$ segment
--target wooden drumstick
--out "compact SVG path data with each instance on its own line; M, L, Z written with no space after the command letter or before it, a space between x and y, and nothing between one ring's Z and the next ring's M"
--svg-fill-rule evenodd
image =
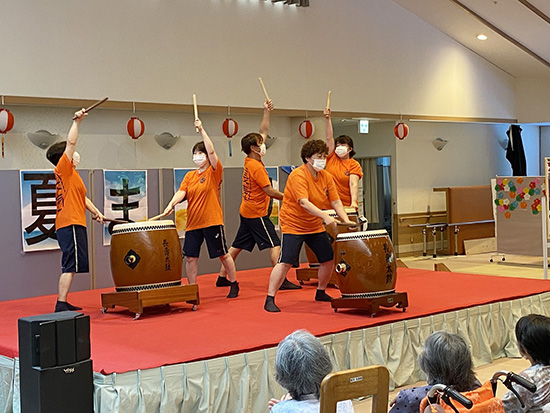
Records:
M331 94L331 90L329 90L328 93L326 107L328 109L330 109L330 102Z
M149 219L146 221L155 221L167 215L165 213L161 213L163 214L160 214Z
M84 109L84 113L86 113L90 111L101 104L108 100L108 97L105 97L105 98L101 100L96 102L90 106L88 108ZM71 119L76 120L77 118L77 116L75 116Z
M267 91L261 77L258 78L258 79L262 89L265 96L266 100L270 100L269 96L268 95Z
M193 103L194 115L194 119L197 120L198 118L198 112L197 105L196 94L193 94ZM198 134L199 130L196 126L195 128L195 129Z

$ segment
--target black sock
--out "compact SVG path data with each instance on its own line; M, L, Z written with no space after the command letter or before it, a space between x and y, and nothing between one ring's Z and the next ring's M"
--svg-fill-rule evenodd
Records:
M264 309L269 312L280 312L281 310L276 305L274 301L274 296L267 295L266 298L264 306Z
M329 296L325 291L326 290L321 290L317 289L316 291L315 300L317 301L321 301L328 302L332 300L332 297Z

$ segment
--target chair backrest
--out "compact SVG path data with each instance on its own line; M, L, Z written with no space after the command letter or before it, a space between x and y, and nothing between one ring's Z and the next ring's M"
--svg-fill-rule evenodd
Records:
M372 413L386 413L388 408L389 392L389 373L386 367L382 366L368 366L365 367L341 371L328 374L321 383L320 394L320 413L336 413L336 406L338 401L346 400L366 396L373 396L372 403Z

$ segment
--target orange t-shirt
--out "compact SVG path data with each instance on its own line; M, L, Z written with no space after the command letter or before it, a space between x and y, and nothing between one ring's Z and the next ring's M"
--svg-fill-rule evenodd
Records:
M56 203L57 209L55 225L57 230L58 229L72 225L77 225L86 226L86 188L79 174L75 169L73 164L64 152L55 168L54 172L56 179Z
M266 217L269 206L270 198L262 189L267 186L271 185L268 174L264 165L261 161L246 156L242 178L242 199L239 212L243 217L250 218Z
M317 233L325 231L323 224L322 219L307 212L299 203L300 199L306 198L317 207L322 210L332 208L331 203L339 199L335 184L331 175L327 172L323 170L319 171L316 179L310 171L305 163L291 172L286 183L280 214L281 229L283 233L296 234L304 234Z
M215 170L210 165L204 172L200 173L198 169L187 173L182 181L179 190L186 192L186 197L188 202L186 231L205 228L216 225L223 225L223 214L220 199L220 189L223 173L223 168L218 158L217 166Z
M363 175L362 169L359 163L355 160L351 158L346 160L343 160L337 156L335 152L327 157L326 170L333 176L339 196L344 206L351 206L351 197L349 184L350 180L350 175L358 175L361 179Z

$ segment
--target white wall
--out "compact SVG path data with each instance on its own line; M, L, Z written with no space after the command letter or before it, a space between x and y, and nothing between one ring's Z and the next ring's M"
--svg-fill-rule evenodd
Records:
M490 179L498 175L511 176L511 166L505 158L505 151L498 140L508 139L505 134L509 125L409 122L409 135L405 140L396 142L397 178L397 197L398 213L419 212L430 210L442 210L446 209L444 192L433 192L433 188L437 187L490 185ZM528 175L540 175L538 127L522 125L522 137L526 154ZM449 141L442 151L437 151L432 144L432 139L441 138Z
M309 8L301 8L258 0L192 0L170 1L133 0L61 0L53 1L19 0L2 2L2 75L0 79L0 94L5 95L96 99L107 95L114 100L174 103L191 103L191 94L196 93L201 105L257 106L262 95L256 78L262 76L277 107L291 109L323 109L328 88L333 92L333 109L343 111L510 118L515 118L515 80L390 0L314 0Z
M96 109L88 115L81 125L77 149L83 158L80 165L83 169L130 169L194 167L191 154L192 146L202 138L194 132L192 113L157 112L146 112L136 113L145 123L145 134L137 140L131 140L126 131L126 124L132 114L130 112ZM53 167L45 157L45 151L33 145L28 139L25 131L34 132L41 129L45 129L52 133L61 135L61 139L65 139L71 123L73 111L69 109L14 107L12 111L16 120L17 129L5 135L5 158L0 160L0 169L36 169ZM221 161L225 167L243 165L244 155L240 149L240 140L247 132L258 132L261 116L239 115L231 116L239 123L239 133L231 139L233 152L233 156L229 158L227 138L222 133L222 124L226 116L218 114L201 114L201 119L214 144ZM270 135L278 137L263 159L266 165L284 165L290 163L290 119L285 117L273 117L271 121ZM167 132L180 137L177 143L169 150L162 149L154 139L154 135Z
M517 119L522 122L529 123L550 122L550 81L546 79L526 78L518 78L516 81L516 95Z

